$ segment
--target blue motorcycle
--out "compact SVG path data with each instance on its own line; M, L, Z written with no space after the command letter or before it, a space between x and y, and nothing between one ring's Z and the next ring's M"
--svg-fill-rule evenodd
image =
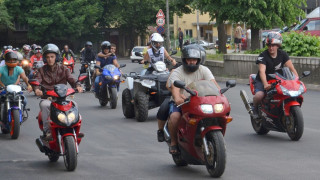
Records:
M21 86L17 85L9 85L0 93L1 105L1 121L0 119L1 130L3 134L8 134L9 132L12 139L16 139L19 137L20 131L20 126L23 122L27 120L28 116L28 115L27 111L30 110L25 108L25 98L23 94Z
M110 101L110 105L112 109L115 109L117 105L118 94L119 88L121 81L120 79L121 75L120 69L117 68L112 64L108 64L110 65L106 65L102 68L98 67L95 68L99 68L101 73L100 78L100 84L99 82L100 89L98 95L97 93L97 97L101 106L106 106L108 102L109 101ZM127 66L126 65L126 64L124 64L120 65L120 68Z

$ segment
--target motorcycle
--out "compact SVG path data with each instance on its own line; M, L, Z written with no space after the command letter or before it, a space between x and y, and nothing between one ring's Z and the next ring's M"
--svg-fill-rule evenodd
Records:
M271 78L268 82L272 87L267 91L265 96L258 108L259 119L253 119L252 114L253 114L252 110L253 104L251 99L249 99L244 89L240 91L240 95L244 103L245 107L249 114L251 119L251 123L256 133L260 135L264 135L270 131L275 131L287 133L291 140L298 141L302 136L304 129L304 122L302 113L300 109L303 101L303 97L302 94L306 92L306 88L304 84L298 80L310 75L310 71L303 72L303 76L299 78L294 75L287 67L283 67L281 71L274 74L267 74ZM249 83L252 95L256 94L255 93L254 85L256 74L251 74L249 77Z
M189 164L198 165L206 165L207 170L212 177L219 177L224 173L226 161L226 150L223 136L225 135L226 127L227 123L231 122L232 118L230 115L230 105L227 99L223 94L230 88L234 87L236 84L235 80L228 80L226 83L226 88L221 89L220 92L213 82L206 80L202 80L192 83L186 87L185 83L181 81L175 81L174 86L183 89L191 95L185 102L179 105L182 111L182 119L179 121L177 137L178 141L178 154L172 154L173 160L177 166L185 166ZM168 127L168 121L167 121L164 128L165 140L170 147L171 139Z
M101 106L106 106L106 105L110 100L110 105L112 109L115 109L117 105L118 93L119 88L120 84L122 81L120 80L121 76L120 68L121 68L125 67L127 65L125 64L121 64L119 69L118 67L117 69L113 64L108 64L110 65L106 65L102 68L95 66L95 68L97 68L102 72L100 76L100 82L99 84L100 88L99 93L97 97Z
M83 73L79 75L79 77L80 83L85 85L85 89L86 91L90 91L92 84L92 82L94 82L93 76L95 68L96 61L94 60L95 61L88 62L84 62L80 63L86 68L86 73Z
M26 75L29 75L31 70L32 65L28 59L23 59L21 62L21 66L23 69Z
M77 156L79 152L79 145L83 137L83 135L80 131L82 120L82 118L78 111L78 109L72 101L67 99L67 97L77 92L74 89L70 88L63 84L55 85L53 90L47 90L44 94L50 98L51 102L50 110L50 114L48 118L50 125L52 135L52 139L48 140L43 136L41 136L35 140L37 146L41 152L48 156L49 160L52 162L58 161L59 157L63 155L65 167L69 171L74 171L77 165ZM43 131L43 122L41 116L41 110L37 116L39 128ZM33 85L39 86L41 84L36 80L30 80L29 83Z
M28 109L24 106L23 102L25 97L23 96L23 92L21 86L17 85L9 85L0 93L1 105L1 119L0 123L1 127L1 130L3 134L8 134L9 132L12 139L16 139L19 137L20 131L20 125L27 120L28 116L28 111L30 111L30 109Z
M32 70L29 75L29 79L33 79L36 75L37 74L39 69L43 67L45 65L43 61L35 61L32 66Z
M63 65L70 69L71 73L74 73L74 67L75 61L73 57L69 55L68 56L63 58L62 63Z

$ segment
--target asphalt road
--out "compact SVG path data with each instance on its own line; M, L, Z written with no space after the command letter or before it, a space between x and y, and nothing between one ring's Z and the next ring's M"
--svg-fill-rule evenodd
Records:
M78 164L77 169L73 172L66 171L62 156L57 163L50 163L47 157L39 151L34 141L41 133L35 118L39 110L39 100L32 94L27 94L28 105L31 109L28 120L22 125L20 136L17 140L11 140L8 135L0 134L0 179L103 179L112 180L117 179L121 180L126 179L211 179L205 167L192 165L185 167L176 167L168 153L167 144L156 142L156 134L157 126L156 117L157 109L149 111L149 119L145 122L137 122L133 119L126 119L123 115L121 105L121 93L127 84L121 84L117 109L113 110L108 107L100 107L98 100L94 98L93 93L76 94L74 101L78 103L80 112L83 118L82 131L85 135L79 147ZM250 90L247 86L239 84L225 93L231 104L233 121L228 125L225 137L227 152L227 163L225 172L220 179L257 179L319 179L320 175L319 169L320 165L320 133L319 108L320 92L314 91L309 91L304 95L305 99L302 109L305 125L304 133L300 141L293 143L285 133L271 132L264 136L257 135L252 128L249 118L238 93L241 89ZM127 63L127 67L123 68L123 72L140 71L140 65L123 59L120 63ZM222 88L226 83L221 82Z

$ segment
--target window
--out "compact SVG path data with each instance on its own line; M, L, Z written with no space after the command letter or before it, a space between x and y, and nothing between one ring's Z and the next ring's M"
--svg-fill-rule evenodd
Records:
M185 30L185 35L191 37L193 37L192 33L192 29L187 29L189 30Z
M204 28L202 27L200 27L200 37L204 37Z
M319 30L320 30L320 20L313 20L315 21L310 21L306 26L308 31Z

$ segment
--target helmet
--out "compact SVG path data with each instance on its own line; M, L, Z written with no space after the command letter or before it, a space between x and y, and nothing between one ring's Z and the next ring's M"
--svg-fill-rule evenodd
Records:
M31 47L32 50L36 50L34 49L38 46L36 44L32 44Z
M13 48L10 44L9 46L8 44L7 49L13 49Z
M56 62L58 62L60 57L60 51L58 47L54 44L48 43L50 44L45 45L43 49L43 58L44 62L47 62L46 58L46 54L51 53L55 53L56 55Z
M3 46L3 49L4 51L8 49L7 46Z
M153 48L155 51L159 51L162 46L162 45L164 41L163 37L158 33L153 33L151 36L151 44ZM156 46L158 42L159 44L160 42L160 46L158 47Z
M206 52L203 46L202 46L198 44L191 44L198 47L201 52L201 59L200 64L203 65L204 65L204 64L206 60Z
M26 51L30 51L31 49L31 47L30 46L25 44L24 46L23 44L23 50Z
M111 47L111 43L108 41L103 41L101 44L101 48L102 52L103 50L108 48L109 50Z
M33 54L42 53L42 47L40 46L36 46L33 52L35 53Z
M10 49L6 50L4 54L5 60L5 64L9 67L13 68L17 66L17 63L18 57L16 53ZM13 59L16 60L12 63L8 61L11 60Z
M266 39L266 45L275 44L279 45L280 47L282 43L282 37L280 33L278 32L271 31L273 32L269 32Z
M18 51L20 50L19 47L14 48Z
M194 45L193 44L191 45L184 46L184 48L182 50L182 57L181 55L182 63L183 67L186 72L196 72L194 71L198 70L201 60L202 56L202 50L198 47L200 46ZM197 61L196 65L188 65L186 61L187 58L197 59Z
M22 61L23 60L23 56L20 52L16 51L15 52L18 58L17 59L18 61Z
M90 46L92 47L93 45L91 41L87 41L85 44L85 47Z

